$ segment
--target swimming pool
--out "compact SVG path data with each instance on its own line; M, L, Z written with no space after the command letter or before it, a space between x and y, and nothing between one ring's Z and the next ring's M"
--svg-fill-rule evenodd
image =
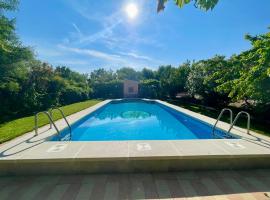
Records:
M159 103L155 101L133 100L114 100L95 111L84 117L72 125L72 134L71 141L102 141L145 140L179 140L202 139L213 139L212 132L212 126L206 123ZM53 141L58 140L68 140L69 136L68 129L64 129L59 135L52 138ZM226 134L221 130L216 130L217 135L223 136Z

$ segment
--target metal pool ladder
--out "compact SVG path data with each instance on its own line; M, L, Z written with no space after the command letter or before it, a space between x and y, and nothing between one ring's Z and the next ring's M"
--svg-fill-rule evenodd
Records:
M244 111L242 111L238 113L233 122L232 122L230 127L228 131L227 130L227 134L229 134L231 130L240 116L240 115L245 114L247 117L247 134L251 134L249 133L250 129L250 114Z
M223 115L225 111L229 111L230 115L230 123L232 128L233 122L233 112L232 110L228 108L223 108L225 109L222 109L214 125L212 129L212 134L214 138L216 136L215 131L217 125ZM228 131L227 134L229 133Z
M72 134L72 130L70 125L64 113L60 108L56 107L54 108L50 108L49 111L43 111L36 113L35 118L35 134L37 137L38 133L38 117L40 114L44 114L48 117L50 124L50 129L51 129L53 125L56 130L59 137L60 133L60 132L53 120L53 118L52 111L54 110L58 110L67 124L69 128L69 132L70 136L69 139L71 139Z
M46 111L42 111L40 112L39 112L35 114L35 136L39 135L38 134L38 117L40 114L44 114L48 117L50 124L50 128L52 128L52 124L56 130L58 134L60 133L59 130L53 121L51 115Z
M52 112L53 110L57 110L61 113L62 117L65 121L68 126L69 130L70 138L71 139L72 134L72 130L70 125L67 119L66 118L66 117L63 111L61 111L63 110L57 107L49 109L49 113L52 119L53 117ZM50 126L52 129L51 125Z
M218 121L219 122L225 111L229 111L230 113L230 127L226 134L228 137L233 127L234 126L241 115L244 114L247 116L247 134L251 134L249 133L250 131L250 114L244 111L240 111L236 116L234 120L233 119L233 114L232 110L228 108L223 108L225 109L222 109L213 127L212 132L213 137L217 136L216 135L215 132ZM223 136L219 136L217 137L221 137Z

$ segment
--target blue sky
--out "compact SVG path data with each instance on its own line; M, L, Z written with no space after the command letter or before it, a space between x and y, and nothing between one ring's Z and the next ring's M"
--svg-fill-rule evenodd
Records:
M85 73L101 67L115 70L126 65L139 70L145 67L155 69L162 64L170 64L177 66L187 60L197 60L209 58L217 54L228 56L250 48L250 44L243 39L246 33L255 34L266 33L270 24L270 0L220 0L214 10L206 12L195 8L192 4L186 6L182 9L177 8L171 0L166 6L164 12L156 14L156 0L45 0L21 0L19 9L15 14L17 21L17 32L23 43L34 48L38 58L54 65L65 65L77 71ZM131 3L136 4L138 9L138 15L132 19L128 17L125 11L126 6Z

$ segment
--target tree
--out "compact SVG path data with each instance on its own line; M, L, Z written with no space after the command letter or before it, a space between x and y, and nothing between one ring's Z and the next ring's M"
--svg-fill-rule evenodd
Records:
M103 68L99 68L101 69L94 70L94 71L90 73L90 77L88 81L89 81L90 85L93 85L97 83L107 82L112 81L116 79L116 75L112 70L108 70L108 71Z
M141 81L140 80L139 89L139 97L144 98L157 98L159 97L160 89L160 84L158 80L154 79L146 79Z
M18 1L16 0L6 0L0 2L0 67L3 67L20 61L25 59L29 59L33 55L30 49L21 45L15 33L15 21L14 19L10 19L5 16L4 15L5 11L11 11L17 8Z
M51 88L53 89L51 93L56 95L51 99L55 99L58 103L59 104L68 104L80 101L87 99L92 92L92 90L88 83L87 76L88 75L81 74L77 72L75 72L64 66L57 66L55 70L55 74L53 79L51 83L52 87ZM58 87L62 85L61 89Z
M146 80L147 79L155 79L155 75L156 76L154 71L150 70L152 69L143 68L142 72L141 70L142 79Z
M0 2L0 97L1 101L0 108L0 114L3 113L16 112L17 105L20 104L18 97L20 94L21 86L27 76L27 66L25 65L26 61L33 58L33 53L28 47L24 47L19 41L15 33L15 19L10 19L5 16L5 11L11 11L16 9L18 1L14 0L5 0Z
M140 78L140 73L139 73L132 68L126 67L124 67L116 71L117 77L120 80L128 79L129 80L139 80Z
M228 98L228 94L223 91L217 91L217 88L220 84L218 80L220 76L218 76L218 74L223 75L219 73L229 68L230 66L224 56L216 56L212 58L207 60L202 60L193 64L187 80L187 87L188 91L192 96L199 95L203 98L203 102L206 104L212 105L216 106L221 105L223 106L228 104L230 99Z
M194 6L197 8L204 10L206 10L206 11L210 9L212 10L215 7L219 0L187 0L174 0L175 4L179 7L182 8L183 6L192 2L194 2ZM169 0L158 0L157 11L158 12L163 11L165 7L165 3L169 2L167 1Z
M202 95L204 92L204 88L203 84L204 76L203 67L201 63L197 62L198 63L193 63L191 70L187 78L186 88L187 88L189 94L193 97L195 97L196 94Z
M123 81L119 80L111 80L113 81L102 82L96 83L93 87L93 92L92 97L95 98L108 98L112 99L117 98L122 98L123 96Z
M180 92L185 92L186 90L186 85L187 79L191 69L191 65L190 61L188 61L184 63L178 67L175 73L175 76L173 81L175 84L177 88L177 92L179 93Z
M157 71L157 79L159 79L160 83L160 96L164 98L170 97L174 99L177 92L177 84L176 86L174 82L176 79L176 68L175 68L170 65L166 66L160 66Z
M251 49L231 58L232 65L230 70L225 71L221 76L227 77L231 77L231 79L224 80L224 78L220 78L218 81L221 83L216 90L221 91L229 92L229 96L235 100L245 100L247 104L249 104L247 100L251 100L254 101L253 105L258 106L262 106L269 105L270 99L270 31L268 33L256 36L247 35L246 39L250 41L252 45ZM233 78L231 74L234 74Z
M16 79L21 76L15 74L21 72L18 66L22 66L20 64L16 65L15 63L23 62L25 60L33 59L33 55L30 49L21 45L16 36L15 31L15 19L8 19L4 14L5 11L12 10L16 9L17 5L17 1L15 0L0 1L0 90L9 90L10 89L12 93L19 88L18 83Z

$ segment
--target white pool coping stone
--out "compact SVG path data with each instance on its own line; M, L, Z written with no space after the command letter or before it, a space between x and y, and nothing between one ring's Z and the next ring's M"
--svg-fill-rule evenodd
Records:
M57 132L53 129L49 129L49 125L39 128L39 136L34 136L34 131L27 133L4 144L0 145L0 175L21 174L43 174L66 173L114 172L155 171L185 170L188 169L214 169L261 168L270 167L270 138L251 131L250 135L246 134L246 130L238 127L232 128L232 134L236 135L240 139L211 139L189 140L153 140L121 141L48 141ZM213 125L217 120L159 100L153 100L159 103L174 109L206 123ZM110 102L112 100L105 100L91 107L71 115L67 117L68 121L72 124ZM65 121L62 119L56 122L57 127L62 131L66 126ZM219 122L217 127L223 130L229 130L229 123Z

